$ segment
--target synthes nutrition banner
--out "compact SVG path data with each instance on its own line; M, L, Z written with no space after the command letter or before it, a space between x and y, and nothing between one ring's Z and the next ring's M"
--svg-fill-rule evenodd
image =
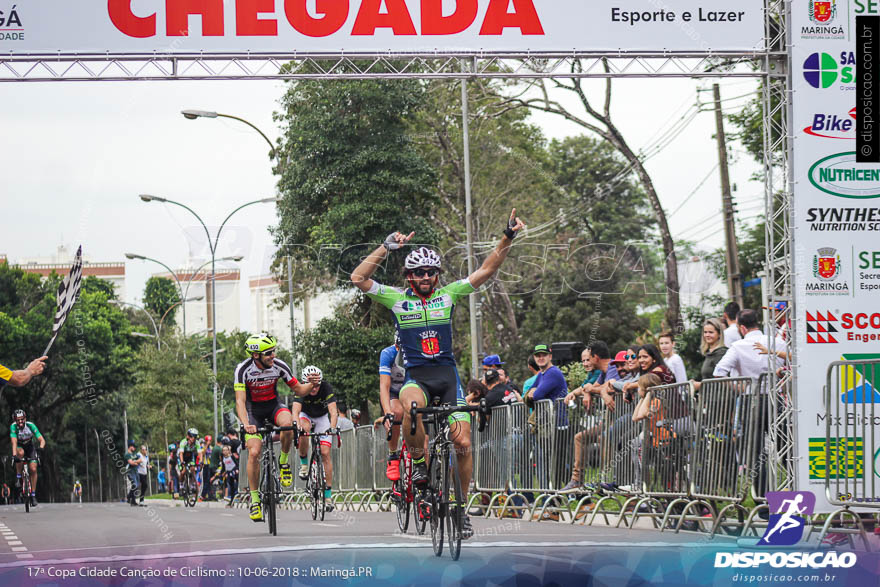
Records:
M109 0L78 2L67 0L0 0L0 52L13 54L42 53L148 53L169 54L216 53L306 53L439 51L496 52L621 50L626 51L710 51L751 50L763 46L763 0L615 0L603 1L565 0Z
M872 432L850 426L845 437L826 439L827 415L822 391L830 361L880 358L880 163L877 98L880 2L864 0L794 0L791 5L793 50L792 56L794 152L793 161L794 184L795 286L797 329L797 375L799 490L811 490L818 496L816 512L829 511L823 488L826 476L863 480L880 476L876 461L880 455L869 454L864 434ZM854 375L832 383L832 390L840 385L840 396L832 398L832 412L836 412L837 402L870 403L872 396L880 398L876 383Z

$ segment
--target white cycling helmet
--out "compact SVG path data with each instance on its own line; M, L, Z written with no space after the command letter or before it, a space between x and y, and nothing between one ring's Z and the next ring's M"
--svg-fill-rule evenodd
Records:
M405 260L405 268L408 270L416 269L422 267L433 267L439 269L441 268L441 260L438 254L434 251L426 247L421 247L408 254Z
M305 381L309 376L313 375L317 375L321 381L323 377L321 369L316 366L312 365L308 365L302 369L302 377Z

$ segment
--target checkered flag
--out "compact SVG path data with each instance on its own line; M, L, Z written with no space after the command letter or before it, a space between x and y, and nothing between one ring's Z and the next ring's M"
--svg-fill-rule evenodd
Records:
M77 251L74 263L68 275L64 278L59 286L57 294L57 308L54 320L52 335L50 340L43 355L47 355L59 332L77 299L80 289L82 277L82 249L81 244Z

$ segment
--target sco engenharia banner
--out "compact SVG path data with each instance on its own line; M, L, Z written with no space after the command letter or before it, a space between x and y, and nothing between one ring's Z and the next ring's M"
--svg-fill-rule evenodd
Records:
M606 2L575 0L121 0L75 2L68 0L0 0L0 52L8 54L185 54L438 52L474 52L673 51L748 51L762 48L764 28L761 0L613 0Z

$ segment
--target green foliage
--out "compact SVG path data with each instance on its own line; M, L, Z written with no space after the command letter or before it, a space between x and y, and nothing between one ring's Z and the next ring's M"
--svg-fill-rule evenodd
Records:
M172 327L175 323L175 314L179 306L172 309L171 308L180 301L176 284L170 279L162 277L151 276L146 282L143 299L145 307L153 314L157 322L164 316L163 326L168 327Z
M362 410L364 422L368 417L368 402L378 402L378 382L377 367L381 350L393 342L394 329L389 325L375 327L367 327L360 324L353 318L345 307L340 307L332 317L321 320L307 335L301 338L298 350L302 358L300 365L313 364L322 369L325 379L331 383L350 407L357 407Z
M194 354L188 353L187 358L183 359L181 344L166 344L160 350L151 345L144 345L137 354L138 371L130 394L129 413L147 435L143 440L155 446L166 446L165 433L169 442L176 442L183 437L188 426L196 426L203 434L212 429L212 374L209 364Z
M567 365L561 366L560 369L564 374L569 390L572 390L580 386L586 378L587 374L586 370L581 362L574 362Z
M129 333L131 329L126 316L118 307L107 303L115 295L107 283L94 277L85 277L79 298L51 350L46 371L22 389L6 387L0 397L0 414L9 415L13 409L23 408L48 440L41 475L40 492L58 495L68 490L74 467L84 483L97 485L97 469L93 460L87 476L84 455L85 442L91 442L93 459L95 447L95 431L122 443L122 407L123 389L132 379L136 366L132 360L133 350ZM45 280L0 262L0 360L11 368L20 368L43 351L50 337L56 306L55 294L60 278L54 274ZM8 436L0 438L0 453L9 454ZM112 471L105 460L104 478L109 480Z
M435 182L434 172L411 145L405 121L422 103L425 91L419 81L376 80L327 82L299 81L290 83L275 117L282 125L283 136L280 157L287 162L280 169L279 189L283 197L278 206L280 222L272 231L279 248L276 264L286 255L293 255L298 265L311 265L303 276L294 278L314 282L315 271L346 281L359 260L395 230L416 232L418 242L434 242L435 235L428 217L429 201ZM399 275L399 267L388 267L392 275Z

